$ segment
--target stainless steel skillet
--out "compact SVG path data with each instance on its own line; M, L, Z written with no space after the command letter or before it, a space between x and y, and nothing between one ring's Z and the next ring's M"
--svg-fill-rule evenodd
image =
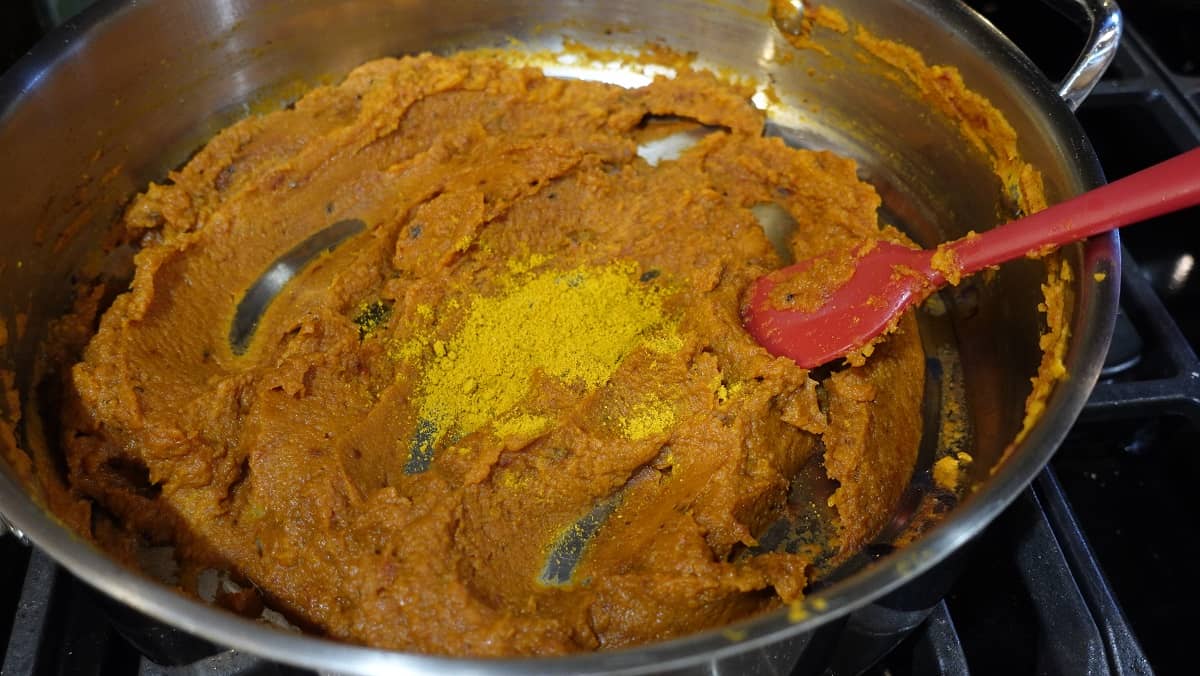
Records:
M829 56L801 50L788 63L777 57L790 48L766 16L766 2L748 0L635 2L522 0L435 3L422 0L142 0L104 3L49 36L0 82L0 184L5 208L0 218L0 302L10 338L2 353L27 409L17 431L23 448L41 436L31 380L47 322L67 307L71 275L103 266L96 253L129 196L179 163L212 133L295 83L335 76L370 58L418 51L506 45L515 36L531 48L553 48L563 34L591 45L633 47L654 39L700 55L701 61L773 83L784 104L772 114L774 131L799 144L837 149L858 159L884 197L888 213L927 243L995 223L1008 206L985 160L966 151L957 127L937 116L900 83L858 60L851 40L827 35ZM279 631L201 604L123 568L57 524L0 462L0 514L78 576L123 604L214 642L311 668L337 672L594 673L785 670L798 660L822 657L851 632L874 622L917 623L953 567L940 565L994 517L1045 464L1077 415L1099 371L1115 315L1119 258L1116 237L1096 238L1065 253L1075 274L1067 380L1057 386L1040 421L1002 464L999 457L1020 426L1028 383L1037 363L1041 264L1033 261L1000 274L993 282L963 288L951 316L970 421L975 490L938 525L908 545L813 593L803 614L774 613L726 628L636 649L552 659L495 661L433 658L356 647ZM1085 52L1061 87L1053 86L1016 48L970 10L951 0L847 0L829 3L877 35L912 45L931 62L956 65L970 87L992 101L1016 128L1023 156L1041 170L1052 202L1102 181L1090 146L1070 112L1086 95L1112 56L1121 23L1113 3L1100 0L1058 3L1089 18L1092 28ZM612 79L627 76L618 69L580 67L575 74Z

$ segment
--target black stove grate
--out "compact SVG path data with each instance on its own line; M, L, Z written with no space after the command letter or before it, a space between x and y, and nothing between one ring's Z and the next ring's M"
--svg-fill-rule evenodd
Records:
M924 624L870 671L874 674L1133 674L1189 671L1193 660L1179 621L1200 605L1192 570L1200 555L1200 541L1179 531L1180 517L1200 513L1200 458L1192 451L1200 426L1200 363L1193 349L1200 341L1200 269L1200 208L1127 229L1122 235L1129 251L1122 277L1122 314L1105 376L1049 469L980 537L957 584ZM1115 65L1078 114L1112 180L1200 144L1200 4L1189 0L1127 0L1125 9L1130 25ZM11 537L0 537L0 675L40 673L159 676L193 674L294 674L302 672L229 651L178 666L161 666L144 656L114 629L89 589L39 551L23 547ZM1053 76L1062 75L1073 60L1077 31L1070 22L1036 3L968 0ZM31 23L19 9L3 25L18 32L5 41L4 65L37 36L13 27Z

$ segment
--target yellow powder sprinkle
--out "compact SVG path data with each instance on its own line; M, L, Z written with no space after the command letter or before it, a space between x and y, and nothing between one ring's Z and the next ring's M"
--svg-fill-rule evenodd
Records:
M1096 282L1103 282L1107 278L1107 274L1103 272L1094 273L1093 277Z
M723 636L728 640L732 642L739 642L745 639L747 635L746 630L736 629L726 629L722 631Z
M552 421L544 416L528 414L522 414L497 422L494 427L497 436L504 438L509 437L529 438L537 435L549 428Z
M959 462L954 456L944 456L934 463L932 470L934 482L939 487L948 491L954 491L958 486L960 466Z
M399 361L410 361L416 359L425 353L428 348L426 341L420 338L415 338L407 341L394 343L388 348L388 354L391 359Z
M602 267L582 267L569 271L545 271L514 282L504 296L474 298L462 327L447 342L433 341L434 358L427 366L418 390L419 416L436 428L436 439L451 431L462 436L505 417L527 396L534 373L540 372L587 391L606 383L626 356L652 336L673 334L676 328L663 315L660 286L639 283L636 263L617 263ZM500 426L507 432L533 429L533 419L516 416ZM636 423L633 429L643 432L656 424L651 420Z
M391 315L391 305L377 300L370 302L364 302L359 305L354 312L353 321L359 328L360 338L365 338L376 331L387 323Z
M808 618L809 614L802 601L795 601L789 604L788 613L788 620L792 623L796 623L804 620Z
M670 404L656 397L652 397L646 401L639 403L632 408L630 415L620 418L620 424L624 435L630 439L635 441L663 433L672 427L675 422L675 413Z
M497 471L493 479L493 483L501 487L508 489L517 489L526 487L529 483L528 479L517 472L509 469Z
M511 259L506 262L506 266L511 274L516 275L524 274L544 264L549 260L549 256L542 254L534 253L524 260Z
M710 387L712 388L717 405L723 405L727 403L739 393L743 385L739 382L727 383L719 373L714 379Z
M668 330L649 336L645 342L646 347L651 350L660 354L674 354L683 348L683 339L673 330Z

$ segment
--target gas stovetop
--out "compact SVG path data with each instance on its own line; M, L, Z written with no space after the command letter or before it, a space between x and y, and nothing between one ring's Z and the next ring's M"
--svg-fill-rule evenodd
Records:
M944 601L908 638L877 637L861 654L891 648L870 674L1123 674L1191 671L1190 632L1184 621L1200 603L1193 577L1194 562L1200 560L1200 542L1181 527L1189 515L1200 514L1200 459L1193 444L1200 431L1200 364L1194 350L1200 339L1200 274L1194 270L1200 253L1200 209L1192 209L1123 230L1126 252L1122 282L1122 312L1106 370L1083 415L1048 469L970 548L963 573ZM194 654L194 644L164 655L161 628L150 625L154 638L118 633L89 590L38 550L26 548L11 537L0 537L0 673L141 674L230 674L295 673L291 670L239 653ZM1200 144L1200 2L1189 0L1126 0L1127 30L1116 63L1077 114L1113 180ZM1033 0L973 0L968 3L989 18L1053 78L1066 72L1084 38L1072 22ZM8 0L0 10L0 70L12 63L42 32L32 0ZM860 672L866 664L835 665L831 672Z

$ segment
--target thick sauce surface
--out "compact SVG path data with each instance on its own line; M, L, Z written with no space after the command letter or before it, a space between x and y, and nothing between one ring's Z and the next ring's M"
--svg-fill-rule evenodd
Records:
M742 91L690 71L636 90L558 79L471 54L375 61L358 68L340 85L313 90L290 110L242 121L221 133L181 170L134 201L124 225L142 239L132 287L108 308L71 378L63 433L73 494L93 505L90 535L130 562L135 543L175 546L185 590L205 567L227 570L253 590L221 600L252 615L265 602L314 632L376 646L448 654L547 654L631 645L713 626L801 597L815 560L852 553L882 526L912 471L919 434L924 355L911 317L862 365L817 380L785 359L773 359L742 330L738 306L750 281L782 264L749 209L757 203L778 202L800 223L792 244L799 257L897 234L879 229L874 189L856 179L854 163L830 154L797 150L761 136L763 120ZM837 490L835 537L794 552L756 553L756 537L788 512L791 480L804 465L822 461ZM306 266L270 304L241 355L230 346L230 326L241 296L277 259L317 231L353 217L368 228ZM649 166L634 151L663 116L723 127L676 160Z

